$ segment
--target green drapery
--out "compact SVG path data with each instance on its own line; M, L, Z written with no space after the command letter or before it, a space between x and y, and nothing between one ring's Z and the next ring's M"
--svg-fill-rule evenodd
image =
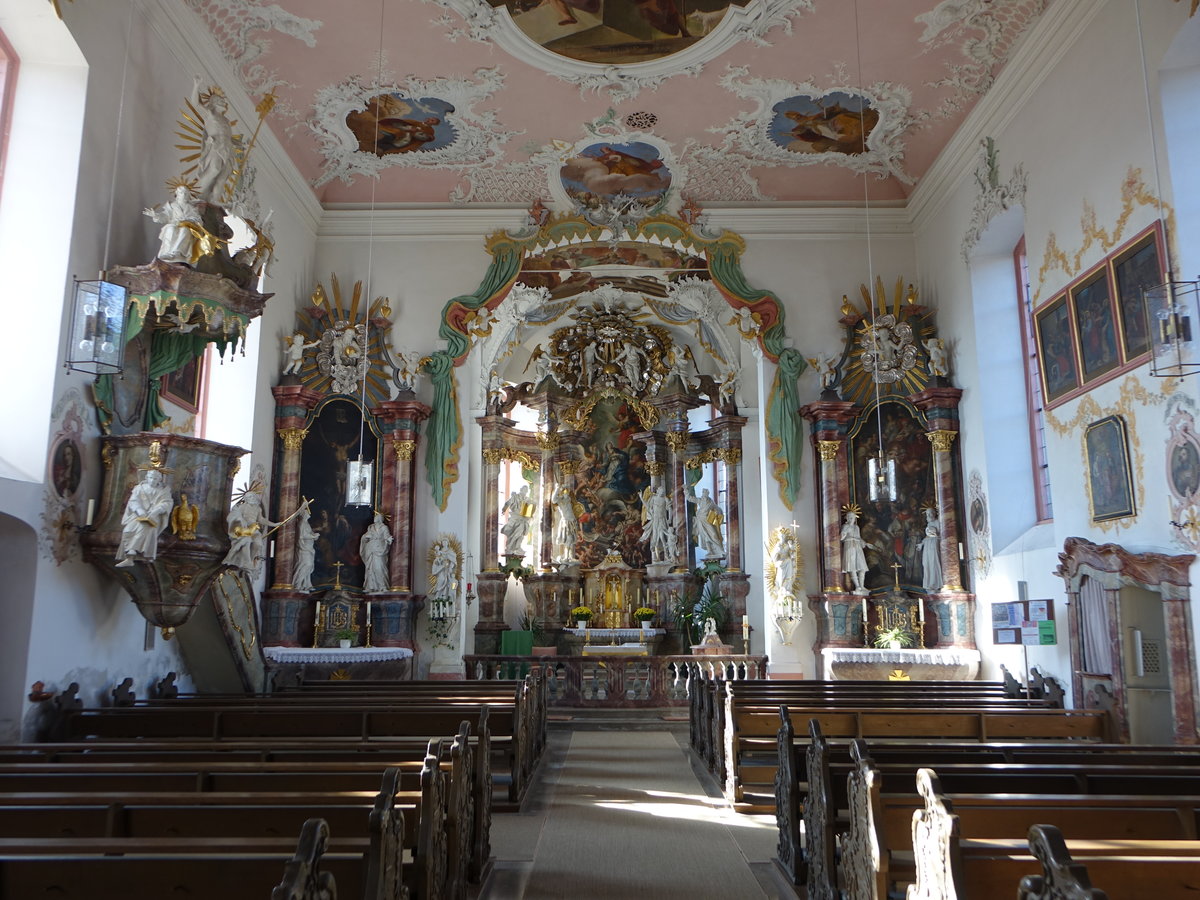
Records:
M422 371L429 376L434 388L432 409L427 428L426 477L431 487L434 499L441 511L445 511L451 484L457 479L458 457L461 441L461 422L457 402L456 382L454 376L454 357L448 351L437 351L426 358Z
M792 508L798 495L800 478L799 465L802 453L802 430L798 413L797 379L807 366L803 356L795 349L785 348L779 354L777 367L768 402L766 419L770 460L773 465L773 474L780 485L781 497L788 509Z
M493 259L480 285L474 293L453 298L443 308L439 336L446 341L447 349L430 355L421 369L430 379L434 392L433 409L427 426L426 477L440 510L445 511L451 485L457 480L459 451L462 437L461 416L458 408L454 368L456 361L464 356L470 348L469 338L449 324L448 315L457 304L473 310L480 308L515 279L519 271L522 254L519 248L510 245L493 248Z
M778 311L778 319L761 335L763 350L777 358L777 367L767 402L766 430L773 477L780 483L780 496L788 509L792 508L798 495L803 444L802 430L799 422L797 380L807 365L799 351L785 347L784 310L774 293L753 288L746 280L735 247L722 246L711 250L709 258L710 271L719 288L750 305L768 298L773 301Z

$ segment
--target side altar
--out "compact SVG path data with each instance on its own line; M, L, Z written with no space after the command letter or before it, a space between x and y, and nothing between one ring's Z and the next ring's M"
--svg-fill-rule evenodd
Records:
M864 311L843 296L840 321L846 332L840 355L813 361L821 375L821 396L799 410L810 423L816 470L822 590L808 599L819 626L814 650L827 678L972 679L980 664L973 631L975 597L965 587L961 545L962 476L957 444L961 390L950 385L948 352L934 325L931 312L919 303L915 290L898 279L890 298L879 278L873 290L863 285Z

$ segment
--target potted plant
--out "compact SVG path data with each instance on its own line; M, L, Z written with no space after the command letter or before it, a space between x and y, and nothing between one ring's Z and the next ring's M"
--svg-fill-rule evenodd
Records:
M639 607L633 613L633 618L641 623L642 630L649 630L656 613L652 608L646 607Z
M881 648L899 649L903 647L912 646L915 642L914 634L898 626L890 628L878 630L874 643L876 647Z
M351 648L350 647L355 635L354 631L349 628L344 628L337 631L335 635L339 642L339 646L343 649Z
M588 623L593 616L592 610L586 606L579 606L572 609L570 616L576 623L577 627L581 630L586 628Z
M709 618L713 619L719 632L728 619L729 613L714 577L715 572L706 572L699 568L695 573L704 580L699 591L690 588L674 596L673 607L673 619L680 632L681 640L686 641L688 645L698 645L704 636L705 623Z
M524 616L521 621L522 629L530 632L533 644L531 650L533 656L557 656L557 651L555 635L549 631L545 620L535 616Z

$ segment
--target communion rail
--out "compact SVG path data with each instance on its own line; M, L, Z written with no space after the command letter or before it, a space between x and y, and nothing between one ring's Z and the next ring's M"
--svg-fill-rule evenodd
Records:
M466 655L465 660L467 680L511 679L536 669L545 677L548 705L554 707L608 707L619 708L687 706L691 682L696 679L741 681L767 678L767 656L731 654L698 657L690 655L633 657L611 656L559 656L537 657L502 655Z

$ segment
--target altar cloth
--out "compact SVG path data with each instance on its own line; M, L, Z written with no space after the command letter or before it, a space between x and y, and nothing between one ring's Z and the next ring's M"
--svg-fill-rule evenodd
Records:
M887 680L898 672L904 677L916 681L943 680L974 680L978 674L981 658L980 651L964 648L878 649L862 648L828 647L821 650L826 678L833 680Z

